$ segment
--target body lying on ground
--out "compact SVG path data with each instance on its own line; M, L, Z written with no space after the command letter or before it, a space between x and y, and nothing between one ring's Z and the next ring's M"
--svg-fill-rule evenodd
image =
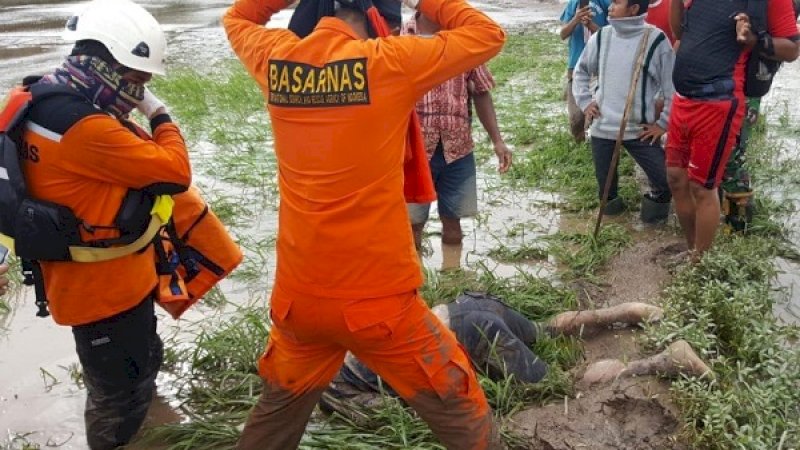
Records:
M625 303L611 307L594 310L564 312L545 322L532 322L505 304L499 297L477 292L464 292L454 302L433 307L432 311L454 334L469 356L474 367L495 381L509 376L522 383L537 383L545 377L548 367L530 348L542 336L554 337L561 335L581 336L616 323L630 325L659 321L662 315L661 308L643 303ZM348 352L344 365L322 396L320 407L328 414L335 412L353 421L362 421L368 419L364 412L378 408L384 401L384 395L397 396L394 389L354 356ZM617 360L603 360L588 366L583 381L588 385L608 381L621 376L657 374L672 376L681 373L700 376L710 371L684 341L678 341L663 353L626 364Z

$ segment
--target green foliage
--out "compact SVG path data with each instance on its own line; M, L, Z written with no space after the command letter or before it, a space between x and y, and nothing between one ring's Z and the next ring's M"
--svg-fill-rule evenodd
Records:
M610 224L602 227L596 239L591 233L564 233L560 232L547 237L550 242L549 251L556 257L558 261L566 266L567 270L562 276L568 279L585 278L593 278L596 272L614 256L621 252L623 248L630 244L631 240L630 233L624 228L615 224Z
M696 448L720 449L743 448L748 449L796 447L800 422L800 373L796 369L800 363L800 348L786 343L795 341L800 333L799 328L779 325L773 315L774 291L770 283L774 279L775 271L772 261L778 250L775 242L766 238L751 236L721 238L699 264L681 271L664 293L665 318L658 326L648 327L645 340L652 347L660 349L676 339L686 339L701 355L710 359L717 378L712 384L700 379L683 379L673 384L673 391L687 426L686 431Z
M548 255L547 249L537 246L523 245L514 249L513 249L502 244L501 245L489 251L488 256L500 262L514 263L534 261L542 260L546 260Z
M573 291L555 286L548 280L522 272L510 278L498 277L484 266L479 273L469 272L459 270L440 273L429 272L421 291L424 298L432 305L451 302L465 290L487 292L502 298L505 304L532 320L544 320L558 313L577 307L577 300Z

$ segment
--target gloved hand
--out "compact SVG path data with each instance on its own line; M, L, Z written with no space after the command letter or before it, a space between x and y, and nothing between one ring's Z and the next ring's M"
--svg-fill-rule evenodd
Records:
M419 7L420 0L396 0L398 1L403 4L404 4L408 7L413 10L418 10L418 5Z
M149 89L145 87L144 96L137 106L137 109L149 120L156 116L167 112L165 104L153 94Z

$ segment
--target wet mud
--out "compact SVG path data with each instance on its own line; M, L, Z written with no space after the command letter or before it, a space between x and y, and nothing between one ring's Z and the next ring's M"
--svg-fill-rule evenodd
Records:
M650 377L633 379L624 379L604 387L594 387L590 390L580 391L576 398L521 412L513 417L513 429L530 440L532 448L538 450L572 450L576 449L607 450L683 450L687 448L673 438L679 430L676 410L669 400L669 384Z

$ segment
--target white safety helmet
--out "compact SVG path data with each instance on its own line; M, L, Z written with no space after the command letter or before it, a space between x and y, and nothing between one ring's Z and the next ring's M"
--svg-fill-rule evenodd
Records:
M68 41L93 40L101 42L118 62L126 67L144 72L161 75L165 74L164 60L166 52L166 37L157 20L142 7L128 0L93 0L79 13L67 21L63 37Z

